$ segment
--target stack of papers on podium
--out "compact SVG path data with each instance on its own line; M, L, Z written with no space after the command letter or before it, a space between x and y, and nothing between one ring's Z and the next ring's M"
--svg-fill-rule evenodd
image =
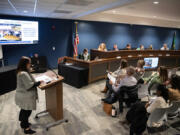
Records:
M109 75L107 75L109 79L109 81L110 79L113 84L115 84L116 80L116 78L109 73L107 74Z
M49 77L45 75L41 75L43 76L36 77L35 80L38 81L42 81L46 83L48 83L52 81L53 80Z

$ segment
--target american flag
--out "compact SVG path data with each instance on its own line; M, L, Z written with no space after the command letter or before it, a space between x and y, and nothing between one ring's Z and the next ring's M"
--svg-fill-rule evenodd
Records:
M74 40L74 56L78 56L78 49L77 45L79 44L79 37L77 32L76 32Z

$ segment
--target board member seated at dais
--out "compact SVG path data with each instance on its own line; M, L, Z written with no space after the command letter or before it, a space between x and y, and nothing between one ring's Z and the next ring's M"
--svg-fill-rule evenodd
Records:
M125 48L123 49L126 50L131 50L132 48L131 49L131 44L127 44Z
M137 50L144 50L144 46L143 45L139 45L141 46L136 49Z
M114 52L115 51L119 51L117 44L114 44L113 47Z
M107 51L106 44L105 43L101 43L98 48L99 51Z
M147 50L153 50L153 45L152 44L148 46L150 47L147 48Z
M90 56L88 52L88 49L86 48L82 51L84 52L80 55L80 59L82 59L86 61L90 60Z
M169 47L168 49L167 44L163 44L163 47L159 50L169 50Z

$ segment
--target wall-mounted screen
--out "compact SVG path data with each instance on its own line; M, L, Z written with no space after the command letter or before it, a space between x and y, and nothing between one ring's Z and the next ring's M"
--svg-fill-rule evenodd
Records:
M26 21L14 20L0 19L0 45L17 44L37 44L39 39L38 26L38 22L36 21Z
M150 57L148 58L144 58L145 64L144 68L146 69L150 69L157 68L158 67L159 59L158 57Z

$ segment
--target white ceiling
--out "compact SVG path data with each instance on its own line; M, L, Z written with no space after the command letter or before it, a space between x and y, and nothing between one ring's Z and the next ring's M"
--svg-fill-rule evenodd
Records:
M169 27L180 28L180 0L139 0L141 1L132 2L128 4L123 5L116 8L101 12L92 14L87 16L82 17L79 19L86 20L106 21L108 22L127 23L132 24L149 25L154 26ZM158 3L160 4L154 4L152 3L156 1L160 2Z
M126 23L133 24L148 25L180 28L180 0L5 0L0 0L0 14L27 16L57 18L74 19L94 21L102 21L109 22ZM157 5L153 4L154 1L160 2Z
M16 15L27 16L45 17L52 18L61 18L74 19L86 15L97 12L106 10L110 8L112 8L118 5L126 3L129 1L135 1L133 0L0 0L0 14Z

